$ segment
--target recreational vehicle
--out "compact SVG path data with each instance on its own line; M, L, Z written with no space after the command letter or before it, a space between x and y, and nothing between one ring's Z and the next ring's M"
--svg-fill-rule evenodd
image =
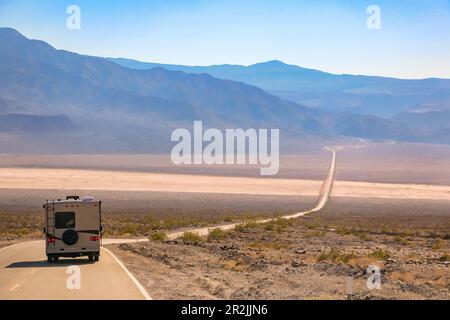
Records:
M45 224L44 231L46 238L46 253L49 263L56 262L61 257L80 257L87 256L91 262L99 260L102 235L101 214L101 201L98 201L91 197L68 196L65 200L47 200L43 206L45 217Z

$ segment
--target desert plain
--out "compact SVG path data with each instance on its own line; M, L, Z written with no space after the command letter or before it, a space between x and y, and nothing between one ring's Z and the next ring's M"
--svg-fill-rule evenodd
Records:
M355 146L335 146L338 153L336 177L330 201L323 211L287 222L279 220L260 225L255 220L264 217L277 217L311 209L315 204L329 165L329 154L320 150L304 155L282 156L280 174L275 177L258 177L258 167L217 167L173 166L168 155L0 155L0 193L1 245L42 237L42 203L47 199L56 199L75 194L94 196L104 202L105 237L124 238L150 238L150 242L109 246L155 298L176 299L450 299L449 261L450 221L450 148L424 145L399 145L374 143ZM378 265L382 273L383 284L381 290L369 290L366 285L368 277L366 272L369 265ZM170 232L211 226L210 236L200 237L188 232L181 239L167 240L164 235ZM231 222L242 222L239 228L224 233L212 227Z

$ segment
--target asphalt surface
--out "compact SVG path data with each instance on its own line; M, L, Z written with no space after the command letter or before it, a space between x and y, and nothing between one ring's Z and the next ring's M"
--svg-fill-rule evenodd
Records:
M27 241L0 250L0 300L10 299L19 300L23 299L30 300L38 299L51 300L79 300L83 299L118 300L135 300L150 299L134 281L123 267L110 252L102 247L100 261L96 263L91 263L86 259L63 259L53 264L48 264L45 252L45 241ZM75 277L78 272L73 270L71 266L79 267L79 283ZM66 285L69 279L69 287ZM77 289L78 283L81 288Z

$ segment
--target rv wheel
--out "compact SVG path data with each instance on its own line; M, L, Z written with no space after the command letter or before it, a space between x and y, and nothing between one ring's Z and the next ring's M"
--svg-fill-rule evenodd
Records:
M47 255L48 263L53 263L55 260L53 256L48 256Z
M94 258L94 259L97 263L99 260L99 255L96 255Z
M89 260L90 262L94 262L94 256L89 256Z

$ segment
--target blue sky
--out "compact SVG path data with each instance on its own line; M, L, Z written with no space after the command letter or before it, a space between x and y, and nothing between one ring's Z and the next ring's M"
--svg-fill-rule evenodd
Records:
M236 64L246 65L269 60L279 60L289 63L336 73L379 75L407 78L441 77L450 78L450 0L322 0L318 1L286 0L221 0L145 1L93 0L0 0L0 26L13 27L28 37L43 40L58 48L96 56L125 57L145 61L191 65ZM71 3L81 7L81 30L70 31L66 27L66 9ZM371 3L381 7L382 30L369 30L366 26L367 15L366 10Z

